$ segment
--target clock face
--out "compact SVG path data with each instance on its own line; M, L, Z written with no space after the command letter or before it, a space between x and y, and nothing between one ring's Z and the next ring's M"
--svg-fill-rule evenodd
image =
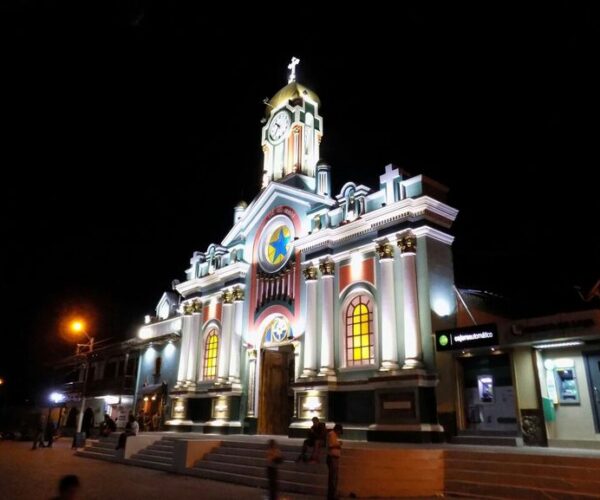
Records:
M274 117L269 128L269 136L272 141L276 142L282 139L290 127L291 123L290 115L286 111L282 111L277 114Z

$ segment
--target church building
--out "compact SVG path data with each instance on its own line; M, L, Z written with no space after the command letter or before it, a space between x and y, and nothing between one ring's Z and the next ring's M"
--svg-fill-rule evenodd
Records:
M369 187L348 180L338 193L332 191L332 174L343 175L343 168L334 170L320 158L320 145L326 134L319 96L295 80L296 59L291 60L289 82L266 103L266 119L260 135L264 161L262 188L248 205L241 201L233 210L232 226L220 241L193 253L184 281L174 283L174 290L163 294L154 316L140 328L139 337L157 346L175 343L177 356L173 379L163 381L168 387L163 419L169 429L218 433L235 433L304 436L312 418L344 424L346 438L424 442L442 440L443 429L437 414L443 412L445 388L437 375L434 331L456 327L456 310L450 228L458 212L444 202L448 188L422 175L411 176L391 165L382 168L379 186Z

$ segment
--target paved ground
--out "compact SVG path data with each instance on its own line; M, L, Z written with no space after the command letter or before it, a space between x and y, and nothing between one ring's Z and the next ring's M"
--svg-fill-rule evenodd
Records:
M90 500L167 500L171 499L184 500L212 499L261 500L264 496L263 490L168 473L74 456L70 448L70 440L63 439L56 442L54 448L31 451L31 442L0 441L0 500L45 500L57 495L56 487L60 478L67 474L78 474L82 484L81 499ZM282 498L298 500L310 500L312 497L285 494Z

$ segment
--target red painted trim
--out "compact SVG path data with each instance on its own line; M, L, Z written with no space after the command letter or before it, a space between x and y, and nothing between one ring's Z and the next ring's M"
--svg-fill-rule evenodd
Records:
M375 285L374 277L375 273L374 266L374 258L364 259L359 268L353 277L352 273L351 264L340 266L339 273L339 291L340 293L350 285L353 283L361 281L365 281Z
M256 285L257 279L259 242L263 229L270 220L277 215L286 215L292 222L296 236L301 232L301 222L297 213L290 206L278 206L273 209L266 215L256 231L253 245L252 254L251 277L250 282L251 286L249 314L248 323L252 331L260 323L260 319L266 311L271 310L271 306L254 321L254 313L255 312L258 298L258 292ZM295 301L300 295L300 252L295 252L295 290L294 294L295 300L294 308L295 312L294 318L290 318L289 311L281 306L275 306L287 311L287 315L288 319L292 324L296 322L299 316L299 306Z

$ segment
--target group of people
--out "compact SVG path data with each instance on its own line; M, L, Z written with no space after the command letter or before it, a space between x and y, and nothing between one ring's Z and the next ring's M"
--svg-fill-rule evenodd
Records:
M36 418L33 441L32 450L36 450L38 447L43 448L51 448L53 444L56 430L53 421L42 414L38 414Z
M342 424L336 424L331 431L327 431L325 423L321 422L317 416L312 419L312 425L308 432L308 437L304 440L301 452L296 462L313 463L319 463L321 450L326 447L327 455L328 477L328 499L333 500L337 498L337 489L339 470L339 461L341 454L341 442L339 438L343 432ZM269 488L269 500L276 500L278 496L277 466L284 460L275 440L271 439L268 444L267 451L267 473ZM308 454L309 448L312 450L309 458Z
M151 432L160 430L161 423L161 419L159 413L155 413L151 415L142 410L138 413L137 420L141 431L144 432L151 431Z

